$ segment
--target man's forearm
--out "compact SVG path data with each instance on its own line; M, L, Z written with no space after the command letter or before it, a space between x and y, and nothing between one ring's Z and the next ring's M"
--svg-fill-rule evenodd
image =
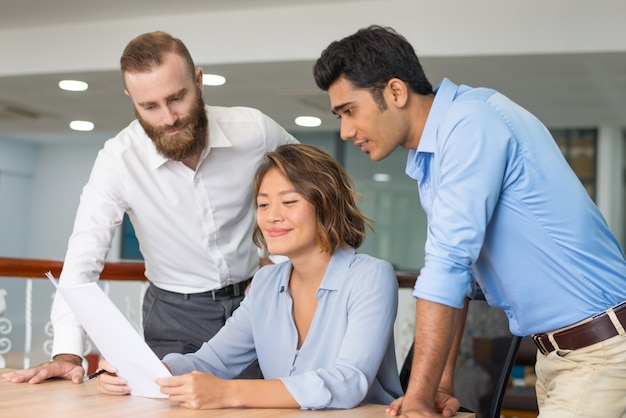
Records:
M440 387L446 389L451 393L453 393L453 387L455 367L459 349L463 335L464 327L467 314L469 298L466 298L463 309L456 310L454 321L454 335L453 340L440 383Z
M455 321L458 310L445 305L420 299L416 299L416 317L414 355L410 379L405 398L403 409L412 409L412 404L425 406L434 409L435 394L439 386L455 335Z

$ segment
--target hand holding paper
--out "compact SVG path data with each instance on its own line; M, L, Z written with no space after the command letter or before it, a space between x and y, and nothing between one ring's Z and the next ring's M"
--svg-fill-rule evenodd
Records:
M159 387L155 382L155 378L171 376L171 374L132 326L96 283L92 282L73 286L61 286L55 279L49 271L46 275L58 290L98 349L105 359L117 368L119 376L125 379L131 389L131 395L159 398L168 397L161 393Z

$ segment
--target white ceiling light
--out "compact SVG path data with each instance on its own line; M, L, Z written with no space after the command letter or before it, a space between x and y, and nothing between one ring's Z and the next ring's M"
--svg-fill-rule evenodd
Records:
M88 85L86 82L75 80L63 80L59 82L59 87L64 90L69 91L84 91L88 89Z
M223 76L214 74L204 74L202 75L203 79L203 85L212 86L219 86L225 84L226 79Z
M300 116L295 119L295 123L299 126L306 127L316 127L321 125L321 119L317 117L309 116Z
M71 121L69 125L72 130L81 131L91 131L95 128L93 123L89 121L85 121L75 120L76 121Z
M389 182L391 179L391 175L386 173L377 173L373 175L373 180L376 182Z

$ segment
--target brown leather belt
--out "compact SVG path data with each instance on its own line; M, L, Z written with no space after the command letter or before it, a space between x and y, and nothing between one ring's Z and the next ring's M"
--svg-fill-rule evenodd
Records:
M615 307L596 315L590 320L563 330L545 333L535 334L531 336L541 353L545 355L557 349L574 350L581 348L586 347L613 337L619 334L608 313L612 309L622 327L626 329L626 301ZM556 348L549 338L550 333L557 345Z

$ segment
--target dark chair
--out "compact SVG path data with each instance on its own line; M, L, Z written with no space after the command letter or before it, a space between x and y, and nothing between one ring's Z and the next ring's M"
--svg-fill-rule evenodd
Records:
M482 293L478 292L475 298L470 301L464 334L459 351L455 373L455 395L462 405L462 411L476 412L477 418L499 418L503 399L522 338L511 334L508 330L508 320L502 311L488 306ZM412 345L400 370L400 378L403 389L408 385L413 357L413 347Z
M538 416L538 407L535 387L531 377L529 386L513 386L508 388L504 396L502 403L502 410L508 412L512 415L527 416L531 415ZM531 369L533 374L536 361L537 347L529 336L522 339L515 361L515 366L520 366Z

